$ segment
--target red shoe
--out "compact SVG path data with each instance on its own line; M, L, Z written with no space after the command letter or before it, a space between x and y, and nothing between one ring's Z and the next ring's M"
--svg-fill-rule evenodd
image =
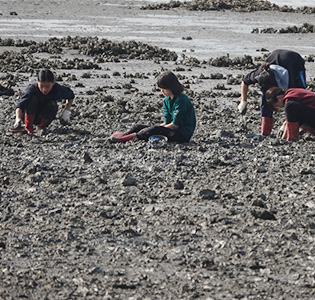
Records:
M126 134L123 132L114 132L111 136L111 138L120 138Z
M297 141L299 137L299 122L287 122L287 141Z
M136 137L137 133L132 133L127 135L123 134L122 135L118 133L114 134L110 138L112 142L125 142L131 140Z
M32 133L34 129L33 130L33 125L35 117L35 115L25 114L25 127L27 131L28 134L32 134Z
M274 124L274 119L272 118L266 117L262 117L261 120L261 135L267 136L270 135Z

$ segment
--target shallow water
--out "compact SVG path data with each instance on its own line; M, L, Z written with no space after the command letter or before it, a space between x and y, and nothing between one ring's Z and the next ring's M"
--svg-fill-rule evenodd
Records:
M314 7L315 5L314 0L302 0L304 1L296 0L273 0L269 2L271 2L277 4L279 6L286 6L284 5L295 7L293 8L305 6Z
M294 8L303 6L307 6L311 7L315 6L314 0L306 0L302 1L296 0L271 0L273 1L268 1L275 4L279 6L285 6L285 5L294 7ZM144 0L135 0L135 2L141 2L160 3L167 3L171 1L169 0L148 0L142 1ZM189 0L178 0L182 2Z
M299 26L306 22L314 24L314 17L310 15L270 12L240 13L228 11L222 12L213 11L207 12L178 10L160 11L150 11L137 9L142 5L148 3L157 3L162 1L142 0L125 1L112 0L102 3L97 1L91 2L87 5L85 1L80 2L78 6L74 7L75 11L69 18L65 19L63 13L67 6L60 2L60 7L46 18L42 18L42 13L37 13L35 19L32 15L33 6L28 4L23 13L19 12L18 16L9 16L9 12L16 8L9 3L4 6L2 15L0 19L0 37L5 38L10 37L30 40L43 40L51 37L76 36L96 36L116 41L124 41L135 40L175 51L180 55L193 56L199 59L207 59L211 57L220 56L229 53L234 56L239 56L244 54L255 55L258 49L265 47L269 49L280 48L286 48L294 50L306 55L315 50L312 40L312 34L298 35L292 35L292 39L288 40L287 35L271 34L251 34L253 29L271 27L278 29L294 25ZM46 8L38 6L38 9L44 10ZM292 5L299 2L290 1ZM302 3L306 5L307 1Z

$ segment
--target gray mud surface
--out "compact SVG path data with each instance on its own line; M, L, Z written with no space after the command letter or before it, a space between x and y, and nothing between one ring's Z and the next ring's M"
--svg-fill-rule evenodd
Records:
M260 129L260 93L257 87L251 87L247 114L243 120L235 109L239 101L241 78L275 48L287 48L300 52L306 60L308 88L315 91L314 33L263 34L251 33L254 28L281 28L315 23L314 14L273 11L240 12L227 10L213 11L192 11L182 8L166 10L142 10L145 1L42 1L37 3L25 1L1 2L0 17L0 144L0 299L282 299L314 299L315 295L315 137L302 133L298 142L292 143L277 139L276 132L283 120L283 114L275 114L275 132L266 138L257 138ZM112 144L107 140L111 133L127 129L135 123L155 124L162 121L162 95L155 85L157 73L170 68L179 77L196 108L198 126L190 144L156 144L134 141L122 144ZM27 84L34 80L37 70L47 66L56 72L58 81L73 88L76 94L70 125L62 126L57 119L52 123L46 136L11 135L7 131L14 121L15 101Z

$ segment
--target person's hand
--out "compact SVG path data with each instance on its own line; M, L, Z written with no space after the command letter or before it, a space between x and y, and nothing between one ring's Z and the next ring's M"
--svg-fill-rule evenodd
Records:
M60 123L63 125L65 125L69 123L70 117L70 111L65 109L62 113L60 120Z
M279 129L277 133L277 138L282 139L280 138L285 138L286 125L286 121L285 123L283 123L281 127Z
M243 115L246 113L247 109L247 101L241 101L238 106L238 108L239 112Z
M22 127L22 120L21 119L17 119L14 124L13 128L17 128Z

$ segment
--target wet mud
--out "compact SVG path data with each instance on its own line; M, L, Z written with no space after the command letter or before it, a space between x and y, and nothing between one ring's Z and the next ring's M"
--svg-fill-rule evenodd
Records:
M242 77L262 61L273 49L263 43L255 55L226 53L219 56L211 55L204 59L143 42L129 41L122 42L88 36L66 36L41 40L0 38L0 103L1 107L0 130L1 153L0 174L0 299L313 299L315 294L314 268L315 234L315 196L314 192L315 166L315 137L301 131L299 141L293 143L278 139L276 134L284 119L283 113L275 114L275 131L268 137L260 137L260 92L258 87L250 87L248 113L242 118L237 111ZM187 144L153 143L136 140L120 144L112 144L108 138L114 131L124 131L136 123L157 124L162 121L162 96L156 85L157 74L170 68L185 86L185 91L195 106L198 124L192 140ZM63 126L56 120L50 125L45 136L12 134L7 131L14 121L15 102L25 87L35 79L36 72L43 67L54 70L58 82L70 86L76 95L69 125ZM302 55L306 59L308 89L315 91L314 53L312 49ZM59 103L59 116L65 103ZM120 8L112 9L119 15Z

